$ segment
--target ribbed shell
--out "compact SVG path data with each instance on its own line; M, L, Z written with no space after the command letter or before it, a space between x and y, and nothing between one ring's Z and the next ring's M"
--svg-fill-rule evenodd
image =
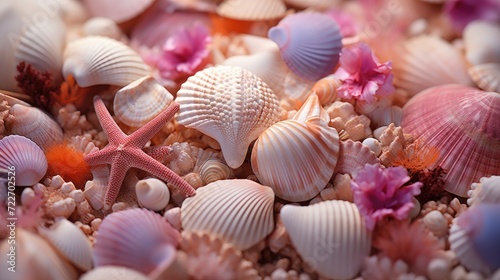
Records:
M71 42L66 48L64 55L63 73L64 77L73 76L79 86L86 87L96 85L108 85L125 86L140 78L149 75L150 69L136 52L123 43L107 37L97 36L89 36Z
M334 102L337 97L337 88L343 83L338 79L331 75L330 75L321 79L316 82L310 92L314 92L318 95L320 102L323 106L328 105Z
M297 112L292 119L295 120L304 122L311 118L318 117L326 123L328 124L330 120L330 116L326 111L321 105L318 95L314 92L312 92Z
M268 37L277 43L281 50L281 54L284 61L293 72L300 77L315 81L320 79L326 76L332 72L338 63L339 59L339 54L342 47L342 37L337 23L330 17L324 14L315 12L300 12L286 17L276 26L271 28L268 33Z
M293 120L287 120L276 123L264 132L256 141L253 148L251 158L252 169L261 183L272 188L278 197L290 201L305 201L314 197L325 187L333 174L339 152L339 139L337 131L333 128L327 126L325 122L318 117L309 119L305 122Z
M482 64L470 67L468 70L468 72L471 78L478 87L485 91L490 91L500 93L500 63L485 63L487 64Z
M141 206L154 211L160 211L166 207L170 200L170 192L166 184L162 181L158 179L154 178L147 178L138 181L135 186L135 190L137 197L138 202Z
M403 108L403 114L402 127L405 132L422 141L422 143L438 149L440 153L436 165L440 166L447 171L445 178L445 189L450 192L463 197L467 197L467 192L473 182L477 182L482 177L494 175L498 175L500 170L500 127L498 123L500 116L500 97L499 93L485 92L477 89L459 85L445 85L426 90L412 98Z
M79 280L150 280L150 278L146 275L138 271L124 267L116 266L100 266L80 276Z
M229 179L234 175L233 171L226 163L221 160L217 158L212 158L205 161L200 167L199 171L199 175L205 185L219 180Z
M353 178L355 177L358 171L364 168L365 164L376 164L380 162L375 153L371 151L369 147L365 145L358 141L353 141L349 139L348 140L340 142L340 146L338 159L337 163L335 167L335 173L345 174L349 174Z
M255 0L251 1L243 0L226 0L218 6L216 10L217 14L223 17L240 20L251 21L256 21L277 19L283 17L286 11L286 6L282 0Z
M235 179L231 180L221 180L209 184L196 190L196 195L185 200L181 207L181 220L182 226L185 232L205 232L220 237L226 242L232 243L238 250L245 250L262 240L272 231L274 226L273 219L273 212L274 194L271 188L264 186L252 181L244 179Z
M490 177L484 177L480 179L478 183L473 183L471 186L471 190L468 191L468 196L470 197L466 202L471 206L478 205L484 203L489 203L500 204L500 176L492 176Z
M323 277L331 279L352 279L358 274L365 260L369 255L371 247L371 232L366 229L364 222L355 204L346 201L336 200L330 200L303 207L292 205L286 205L281 209L280 216L294 246L302 259Z
M83 1L89 12L94 16L100 16L109 18L118 23L124 22L134 18L146 10L155 0L129 0L125 2L120 0L109 0L105 1L97 0L85 0Z
M6 180L8 178L13 178L13 180L9 180L9 182L15 182L15 186L31 186L39 182L45 175L48 169L48 165L44 152L34 142L24 136L14 135L9 135L0 140L0 173L5 174L6 178L1 178L0 181ZM16 169L11 170L11 166Z
M180 124L196 129L218 141L221 147L224 158L230 167L235 168L239 167L244 161L249 144L254 140L267 128L279 120L279 108L278 101L272 90L259 78L250 72L239 67L225 66L218 66L205 69L188 78L177 93L176 101L181 105L177 120Z
M145 76L120 89L115 95L113 103L113 107L115 115L118 119L129 126L136 127L141 127L167 108L173 100L172 94L162 86L151 76Z

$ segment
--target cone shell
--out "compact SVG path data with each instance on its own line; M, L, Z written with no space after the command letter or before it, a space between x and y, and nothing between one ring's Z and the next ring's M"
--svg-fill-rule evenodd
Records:
M466 197L471 184L486 176L497 175L500 169L500 126L496 125L500 117L500 97L499 93L485 92L477 89L459 85L445 85L426 90L413 97L403 108L403 114L402 127L405 132L411 135L416 139L420 139L424 145L435 147L440 151L436 166L440 166L447 172L444 178L446 190L459 196Z
M127 267L113 266L101 266L103 267L98 267L82 275L78 280L150 280L150 278L146 275L133 269L125 268Z
M329 126L318 116L305 121L287 120L276 123L268 129L258 138L253 147L251 159L252 169L261 183L271 187L278 197L290 201L305 201L314 197L325 187L333 174L339 152L339 140L337 131Z
M155 211L160 211L166 207L170 200L170 192L166 184L162 181L158 179L154 178L146 178L148 179L139 180L135 186L135 190L139 204L143 207Z
M473 21L466 26L462 35L466 53L467 60L473 65L478 65L488 63L500 63L500 48L498 47L500 44L500 25L494 22L480 21Z
M330 17L324 14L315 12L302 12L287 16L276 26L270 29L267 36L277 43L281 50L281 54L284 61L293 72L300 77L315 81L320 79L326 76L332 72L338 63L340 53L342 46L342 37L337 23Z
M286 10L286 6L282 0L255 0L251 1L243 0L226 0L217 7L216 12L219 16L232 19L250 21L254 21L269 20L281 18L285 15Z
M468 191L468 196L470 197L466 202L471 206L480 205L478 204L487 203L500 204L500 176L492 176L490 177L484 177L480 179L478 183L473 183L471 186L471 190Z
M134 18L139 15L143 12L150 6L151 6L154 0L130 0L125 2L118 0L109 0L105 1L95 0L85 0L83 1L89 12L94 16L98 16L105 17L109 18L118 23L122 23L129 20Z
M265 238L273 229L274 225L273 220L273 212L274 194L271 188L261 185L253 181L242 179L234 179L232 180L221 180L209 184L196 190L196 195L185 200L182 205L181 210L181 221L184 232L205 232L220 237L226 242L232 243L238 250L244 250L249 248Z
M45 156L42 150L31 140L25 137L17 135L9 135L0 140L0 173L5 174L5 178L12 178L14 175L16 186L31 186L39 182L45 175L48 168L48 164ZM11 171L11 167L16 168Z
M487 64L482 64L470 67L468 70L468 72L471 78L478 87L485 91L488 91L500 93L500 63L485 63Z
M113 107L115 115L118 119L127 125L133 127L140 127L142 126L151 120L170 105L173 100L172 94L162 86L156 82L154 78L150 76L145 76L120 89L116 94L113 103Z
M250 72L239 67L225 66L206 68L188 79L177 93L176 101L181 105L177 120L180 124L196 129L218 141L221 147L224 158L230 167L235 168L239 167L244 161L249 144L254 140L267 128L279 120L279 108L278 101L272 90L259 78Z
M376 164L381 163L375 154L375 153L371 151L369 147L365 145L358 141L353 141L349 139L340 143L339 155L337 163L335 167L335 174L339 173L342 174L349 174L354 179L359 170L363 169L366 164Z
M330 200L304 207L292 205L285 205L281 210L280 216L294 246L302 259L323 277L331 279L352 279L359 273L366 257L368 257L371 249L371 232L367 230L356 205L350 202L338 200Z
M73 76L79 86L86 87L96 85L108 85L125 86L149 74L150 70L137 53L129 47L121 42L107 37L97 36L89 36L71 42L67 47L64 53L63 73L64 77Z

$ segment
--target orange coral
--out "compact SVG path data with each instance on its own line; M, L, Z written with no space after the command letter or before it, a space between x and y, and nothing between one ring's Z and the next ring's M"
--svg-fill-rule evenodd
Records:
M418 140L413 143L409 145L396 155L392 155L392 166L402 166L409 170L410 174L423 170L430 167L436 162L438 158L440 153L438 149L434 147L427 146Z
M90 167L84 159L84 156L82 152L75 149L67 144L56 144L46 149L45 153L48 163L48 176L60 175L66 182L72 181L77 188L83 188L87 180L92 179Z
M82 111L86 111L92 103L93 96L109 88L109 86L105 85L100 85L89 87L80 87L72 75L68 75L65 80L61 85L59 93L53 96L56 102L63 106L70 103L75 105L75 107Z

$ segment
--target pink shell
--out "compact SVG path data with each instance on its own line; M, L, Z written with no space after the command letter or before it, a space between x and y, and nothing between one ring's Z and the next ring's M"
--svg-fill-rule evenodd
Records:
M280 48L282 57L285 62L292 71L300 77L312 80L318 80L326 76L332 72L338 63L339 59L339 54L342 47L341 36L339 27L335 21L330 17L324 14L315 12L303 12L290 15L281 20L278 25L270 29L267 36L277 43Z
M450 192L463 197L467 197L467 192L473 182L477 182L482 177L500 174L500 127L497 123L500 119L500 94L491 92L486 92L470 87L459 85L444 85L431 88L421 92L409 101L403 108L403 114L402 127L405 133L411 134L414 138L422 140L424 144L435 147L441 152L436 163L447 171L445 178L445 189Z
M380 162L375 153L371 151L369 147L365 145L358 141L353 141L349 139L348 140L340 142L339 156L338 159L334 174L340 173L341 174L348 174L354 178L359 170L360 170L367 164L376 164Z

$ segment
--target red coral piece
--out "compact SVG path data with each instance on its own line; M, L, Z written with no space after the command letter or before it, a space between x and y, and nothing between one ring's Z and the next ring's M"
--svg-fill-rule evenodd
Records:
M52 76L50 72L46 71L42 73L23 61L18 64L16 68L19 74L15 78L18 86L24 93L33 97L35 105L45 110L48 110L52 104L52 98L57 92L58 88L52 85Z

